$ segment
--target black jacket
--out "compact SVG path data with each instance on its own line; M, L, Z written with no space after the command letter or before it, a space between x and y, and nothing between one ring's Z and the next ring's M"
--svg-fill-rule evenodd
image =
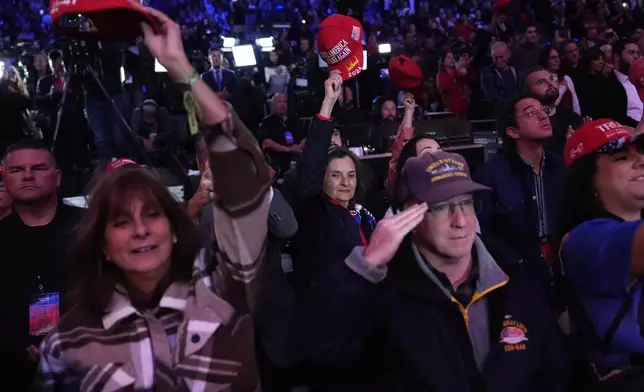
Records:
M221 85L218 85L215 77L214 70L212 69L202 74L201 75L201 79L215 92L221 92L225 90L232 95L235 94L238 82L235 73L232 71L224 69L221 69Z
M464 317L454 298L450 299L428 275L421 270L413 255L411 243L407 238L389 265L386 277L378 283L372 283L349 268L349 258L361 257L363 249L357 248L344 263L336 263L313 285L306 298L308 313L297 320L304 323L294 331L294 345L304 351L304 358L318 366L314 383L329 391L349 390L371 392L389 391L404 392L430 391L435 392L505 392L568 391L568 358L567 347L550 311L545 294L538 283L522 274L509 272L510 279L473 296L486 299L487 307L490 349L480 371L477 367ZM349 368L350 372L337 371Z
M328 148L334 128L333 122L321 120L316 117L312 121L303 153L297 169L297 190L299 194L294 203L294 209L300 229L291 243L291 253L293 261L295 284L300 289L305 289L321 274L332 265L343 261L355 246L363 245L359 228L354 218L347 209L330 201L323 191L323 185L328 159ZM361 219L361 227L367 238L372 230L368 227L368 219Z

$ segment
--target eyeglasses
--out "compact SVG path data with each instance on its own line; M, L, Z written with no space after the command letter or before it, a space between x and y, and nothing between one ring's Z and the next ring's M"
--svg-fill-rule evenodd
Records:
M535 108L531 109L528 111L523 113L522 116L525 117L532 117L537 116L540 114L547 115L546 109L542 107L540 108Z
M428 209L427 214L429 217L437 219L447 219L453 216L457 209L459 209L465 214L472 214L477 212L480 208L480 201L473 199L466 199L458 202L439 204L432 207Z

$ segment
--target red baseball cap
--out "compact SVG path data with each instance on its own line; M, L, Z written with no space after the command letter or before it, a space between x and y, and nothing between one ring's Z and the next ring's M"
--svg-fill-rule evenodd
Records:
M132 40L142 35L140 22L145 22L149 24L155 33L159 31L157 21L149 14L143 13L127 0L50 0L50 14L55 29L58 34L71 38L88 40L125 41ZM83 20L80 16L84 16L88 19Z
M615 121L607 119L599 119L583 125L576 131L574 132L566 142L564 150L564 159L566 167L570 167L575 161L594 152L607 153L621 149L626 145L637 138L629 129Z
M130 159L124 158L118 158L120 159L115 159L107 165L106 171L108 175L115 172L119 169L125 167L132 167L137 168L141 167L139 164L134 161Z
M510 5L511 4L511 0L497 0L496 2L495 0L493 7L498 10L503 10L507 9Z
M389 77L395 89L405 91L411 93L417 99L422 98L425 94L423 75L421 68L414 60L404 55L399 55L391 59L388 66L389 73Z
M328 65L330 71L339 71L343 80L347 80L356 76L363 70L364 64L364 60L362 42L364 35L364 31L360 22L353 18L343 15L335 14L324 19L320 25L318 35L317 46L320 56Z

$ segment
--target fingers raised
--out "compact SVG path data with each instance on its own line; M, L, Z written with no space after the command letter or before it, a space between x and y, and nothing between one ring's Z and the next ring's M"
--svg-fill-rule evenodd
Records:
M426 203L421 203L406 209L400 213L395 215L387 220L381 221L383 225L390 226L394 228L399 228L404 226L407 221L414 218L419 216L422 218L428 208Z
M162 12L150 7L143 6L143 5L137 2L130 0L130 4L135 8L141 12L149 14L157 18L159 22L163 24L168 23L173 23L175 22Z

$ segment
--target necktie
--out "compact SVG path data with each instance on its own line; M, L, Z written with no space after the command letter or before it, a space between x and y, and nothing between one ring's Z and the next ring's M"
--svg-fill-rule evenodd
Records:
M218 86L219 90L220 89L222 88L221 83L222 82L221 77L221 72L222 71L219 70L215 71L216 82Z

